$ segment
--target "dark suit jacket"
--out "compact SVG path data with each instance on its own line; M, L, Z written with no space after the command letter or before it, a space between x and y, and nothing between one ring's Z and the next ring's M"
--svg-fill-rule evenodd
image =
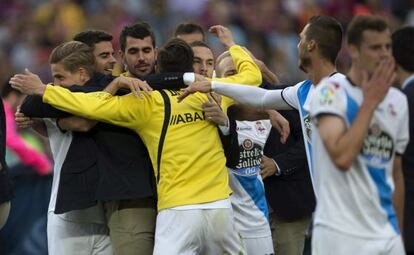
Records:
M73 137L64 161L62 166L56 202L55 213L63 213L68 211L87 208L96 204L96 192L99 180L98 148L90 132L83 133L81 132L73 132ZM37 96L27 96L21 107L21 112L30 117L45 118L63 118L71 116L71 114L61 111L47 104L42 102L42 98ZM92 86L101 85L101 90L113 79L96 73L85 85L85 90L92 91ZM75 92L80 89L74 88Z
M405 202L404 225L404 233L406 252L414 252L414 81L412 81L403 90L408 99L409 109L409 123L409 127L410 141L403 156L402 160L405 185Z
M2 203L10 200L12 196L12 193L11 184L9 180L7 170L7 166L5 161L6 139L6 125L5 121L6 121L3 103L3 102L0 98L0 161L2 168L0 172L0 204Z
M275 176L269 177L264 180L267 200L276 215L284 220L291 221L307 216L311 215L315 208L315 198L310 177L307 161L299 115L300 114L295 110L279 112L290 122L290 135L285 145L280 143L280 136L277 130L272 128L264 149L264 155L272 158L276 161L280 168L282 173L280 176Z

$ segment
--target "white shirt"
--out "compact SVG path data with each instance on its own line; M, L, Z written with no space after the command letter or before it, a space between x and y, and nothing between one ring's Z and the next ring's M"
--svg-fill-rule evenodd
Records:
M73 137L71 132L62 133L59 129L56 124L56 119L44 119L45 124L47 128L47 132L48 134L51 151L53 156L54 164L53 175L52 188L49 206L48 212L54 212L56 203L57 196L60 177L61 169L65 159L71 143Z
M313 178L314 168L312 162L312 147L311 136L312 124L309 117L309 113L304 107L312 96L315 87L310 80L305 80L293 86L285 88L284 90L267 90L255 87L249 86L232 84L214 81L212 84L212 90L222 95L230 97L243 104L262 109L271 109L282 110L297 109L300 114L302 130L305 143L305 147L311 178L313 183ZM344 75L340 73L334 73L329 77L344 77Z
M239 163L235 169L228 169L229 175L229 185L233 192L230 198L234 213L236 228L243 238L257 238L270 236L271 234L268 218L269 213L266 200L264 186L260 173L260 165L263 149L270 132L271 127L270 120L261 120L257 121L237 121L237 128L240 151L240 156Z
M64 162L68 152L71 143L73 138L72 132L68 131L63 133L57 126L56 119L44 119L47 129L51 151L53 156L54 162L52 188L48 211L54 213L55 209L62 166ZM79 210L75 210L61 214L61 216L67 220L77 222L100 223L106 223L103 209L101 204L97 205L86 209Z
M391 238L399 234L398 223L392 202L392 195L394 188L392 175L394 158L396 153L402 154L408 142L408 107L406 97L398 90L391 87L384 99L378 106L371 120L368 133L365 138L363 148L348 171L341 171L332 162L317 129L312 133L313 151L313 161L315 170L315 186L318 196L314 225L322 225L347 234L367 238ZM321 114L330 114L335 115L343 119L347 128L351 126L358 112L363 99L362 89L351 84L347 77L331 77L323 80L317 87L310 103L310 114L313 120Z

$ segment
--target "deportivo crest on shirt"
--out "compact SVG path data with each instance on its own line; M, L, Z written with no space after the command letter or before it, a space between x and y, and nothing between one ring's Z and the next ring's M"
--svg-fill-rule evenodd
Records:
M396 112L393 104L391 102L388 106L388 113L393 117L395 117L397 114L397 112Z
M244 150L248 150L252 149L253 145L253 141L249 139L245 139L242 144Z
M266 129L263 125L261 121L256 121L255 126L255 127L259 134L263 134L261 135L265 134L266 130Z

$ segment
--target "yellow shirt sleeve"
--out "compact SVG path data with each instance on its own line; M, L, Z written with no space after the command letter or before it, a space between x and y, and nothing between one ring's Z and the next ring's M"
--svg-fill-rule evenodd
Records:
M242 84L252 86L259 86L262 82L262 78L261 71L252 58L242 47L238 45L233 45L229 50L230 54L233 59L237 72L237 74L230 76L222 78L213 78L212 81L217 81L229 83ZM231 98L223 96L221 105L224 112L226 113L229 106L236 102Z
M242 47L238 45L233 45L229 50L230 54L233 59L237 72L237 74L230 76L222 78L213 78L212 81L218 81L222 82L231 83L241 84L253 86L259 86L262 82L262 78L261 71L252 58Z
M72 92L62 87L47 85L45 92L43 96L43 101L59 109L73 114L79 116L133 129L136 130L141 124L146 122L151 115L151 110L149 104L150 96L144 95L144 98L138 98L132 94L128 94L123 96L113 96L106 92L94 92L90 93Z

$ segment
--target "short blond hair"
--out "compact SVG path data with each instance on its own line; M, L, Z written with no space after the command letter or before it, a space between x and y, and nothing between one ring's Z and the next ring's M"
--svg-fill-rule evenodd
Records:
M92 49L87 45L81 42L75 41L68 41L70 42L63 43L56 47L52 52L49 58L49 64L62 64L63 68L72 73L80 68L84 68L88 74L88 75L92 76L95 71L95 58Z
M220 68L218 68L220 63L226 58L231 57L230 52L228 51L226 51L224 52L217 57L215 65L216 69L216 73L217 77L222 77L223 73L222 75Z

